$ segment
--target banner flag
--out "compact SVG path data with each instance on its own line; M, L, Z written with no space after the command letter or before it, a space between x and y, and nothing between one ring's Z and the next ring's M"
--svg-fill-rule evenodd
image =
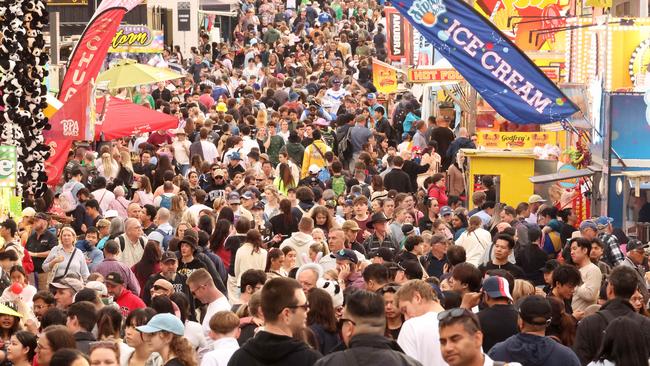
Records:
M143 0L104 0L100 4L77 44L68 63L68 68L62 83L59 99L64 103L74 95L79 87L93 79L98 75L112 41L125 14L136 6L140 4Z
M544 124L566 119L579 110L542 71L499 30L464 1L454 0L398 0L393 5L463 76L499 114L509 121L521 124Z
M50 147L51 152L50 157L46 162L46 170L48 174L48 185L55 187L59 180L67 161L68 154L71 150L73 141L84 140L94 140L94 125L93 121L95 104L94 99L94 90L91 83L86 83L80 87L78 91L49 119L52 126L50 130L44 131L46 142Z
M97 76L103 64L113 38L125 14L143 1L141 0L104 0L99 5L72 53L68 63L67 71L62 82L58 99L65 104L80 90L89 85ZM51 121L52 129L45 134L46 144L50 145L51 152L50 157L45 164L48 177L48 185L55 187L61 177L67 160L68 154L72 147L72 141L79 138L71 137L59 138L72 130L81 132L81 136L93 134L86 129L81 130L70 124L64 125L60 119L58 123ZM85 111L87 106L81 110Z
M397 69L385 63L373 58L372 67L373 84L376 88L378 92L386 94L393 93L397 91L398 82L397 77Z

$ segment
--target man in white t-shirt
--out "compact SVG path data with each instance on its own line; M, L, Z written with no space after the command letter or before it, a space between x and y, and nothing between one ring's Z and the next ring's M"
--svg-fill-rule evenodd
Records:
M432 287L423 280L410 280L401 286L395 295L395 300L407 319L402 326L397 342L406 354L414 358L424 365L437 366L446 364L442 357L439 339L438 322L437 317L440 312L444 311Z
M325 94L325 99L329 101L331 106L329 109L330 114L336 114L340 106L342 105L344 97L350 93L347 90L341 87L341 79L335 78L332 82L332 87L328 89Z
M187 139L186 132L180 128L175 130L176 140L172 144L174 151L174 157L176 161L177 161L181 168L181 174L185 175L190 166L190 147L191 143Z
M210 337L210 320L214 314L220 311L229 311L231 306L226 296L217 289L212 278L207 270L202 268L193 272L186 281L191 294L203 304L208 304L202 326L205 337Z

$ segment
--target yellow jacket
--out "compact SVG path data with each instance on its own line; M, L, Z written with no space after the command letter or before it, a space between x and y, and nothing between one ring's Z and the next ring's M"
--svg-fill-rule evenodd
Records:
M331 149L326 145L324 141L320 140L316 140L306 148L305 148L302 165L300 178L302 179L308 176L309 174L308 170L311 165L316 165L320 168L327 166L324 154Z

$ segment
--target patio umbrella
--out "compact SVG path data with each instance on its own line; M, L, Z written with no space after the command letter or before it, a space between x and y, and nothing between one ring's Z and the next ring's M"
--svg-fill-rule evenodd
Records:
M178 124L178 118L172 115L168 115L133 103L128 101L113 97L108 97L108 103L106 109L104 106L106 102L105 98L98 98L96 103L97 119L103 114L103 120L95 123L95 134L97 141L103 134L103 139L107 141L140 133L146 132L150 132L163 129L167 130L177 128Z
M181 78L185 75L164 68L160 68L138 63L134 60L127 59L119 62L115 65L102 73L98 76L96 83L108 82L108 89L116 89L126 87L133 87L138 85L151 84L162 81L172 80Z

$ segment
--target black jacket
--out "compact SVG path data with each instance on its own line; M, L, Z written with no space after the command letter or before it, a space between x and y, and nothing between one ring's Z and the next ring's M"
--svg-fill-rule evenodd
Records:
M573 348L579 358L582 365L586 365L596 357L600 346L604 331L611 320L623 316L628 317L635 320L644 334L644 339L649 350L650 348L650 319L647 318L635 312L632 306L627 299L615 298L605 303L598 312L585 318L578 324L575 341Z
M364 334L360 334L352 337L350 341L350 346L347 350L331 353L320 360L315 364L318 366L331 366L354 365L356 360L356 365L389 366L420 366L420 362L407 355L405 355L397 343L381 335Z
M76 333L75 332L74 336L76 343L76 348L85 354L89 354L90 343L97 341L95 337L91 332L84 331L80 331Z
M386 174L384 178L384 185L387 191L393 189L400 193L410 193L412 190L410 178L408 174L401 169L394 168Z
M403 165L402 170L407 173L410 179L411 191L409 192L415 193L418 189L417 182L417 178L419 174L425 173L429 170L430 164L419 165L411 160L406 160Z
M271 366L279 366L283 365L292 366L310 366L315 364L318 359L322 357L320 353L310 348L303 342L291 338L287 336L278 335L263 331L259 331L256 336L250 339L238 350L233 354L228 363L229 366L237 366L241 365L252 366L260 365Z

